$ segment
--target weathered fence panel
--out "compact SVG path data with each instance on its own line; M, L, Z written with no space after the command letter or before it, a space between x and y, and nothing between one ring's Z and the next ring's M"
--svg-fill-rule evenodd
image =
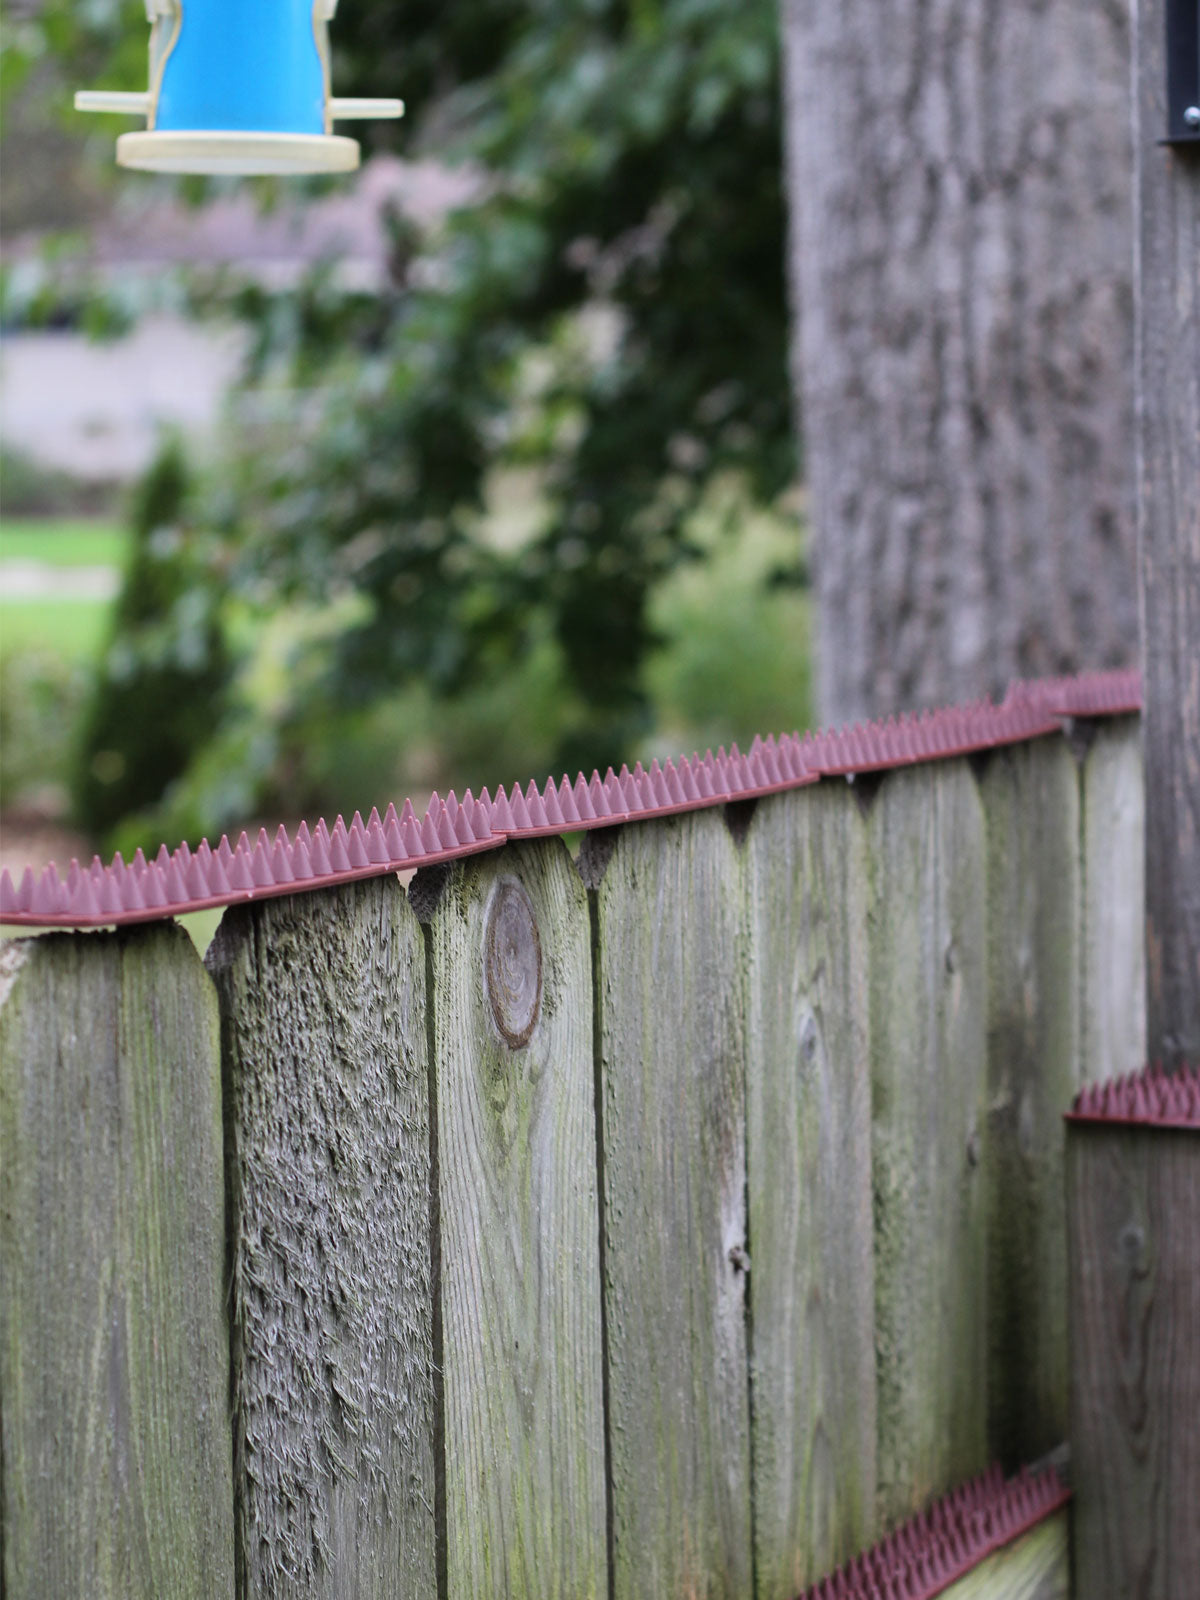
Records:
M395 877L349 884L320 894L264 902L227 913L207 958L221 998L231 1232L238 1560L241 1600L370 1600L436 1593L429 1170L430 1159L424 953L420 928Z
M1193 1600L1200 1571L1200 1212L1200 1132L1109 1123L1071 1123L1067 1143L1071 1336L1072 1343L1071 1422L1076 1593L1087 1600Z
M1068 1406L1062 1113L1078 1088L1080 957L1079 771L1065 740L1055 737L993 752L980 783L987 825L988 938L988 1112L986 1169L988 1188L989 1421L990 1453L1010 1470L1046 1454L1066 1436Z
M1069 1516L1063 1510L987 1558L976 1568L943 1591L941 1600L1068 1600L1071 1594L1069 1551Z
M0 1200L3 1567L7 1595L228 1595L240 1600L699 1595L722 1600L786 1600L913 1510L984 1467L990 1442L1012 1462L1056 1445L1064 1430L1062 1114L1079 1079L1141 1063L1141 805L1137 723L1100 724L1090 745L1051 736L971 762L954 759L587 834L576 869L559 839L537 839L416 875L408 897L392 876L229 910L205 970L175 928L11 945L0 959ZM1113 1246L1087 1282L1127 1269L1125 1363L1181 1360L1158 1310L1173 1234L1155 1172L1143 1167L1148 1245ZM1042 1534L993 1557L1000 1585L951 1592L1045 1600L1063 1593L1061 1542ZM1127 1371L1104 1426L1129 1429L1145 1365ZM1157 1472L1158 1434L1143 1429L1126 1452Z
M714 1600L746 1596L751 1590L750 1436L745 1313L746 1230L744 936L742 863L719 809L621 829L595 894L595 983L603 1142L605 1258L615 1600L695 1594Z
M486 1596L607 1596L605 1466L590 926L586 893L562 841L551 838L452 868L428 923L440 1210L441 1355L445 1403L447 1591L452 1600Z
M229 1348L223 1296L225 1254L219 1046L215 996L187 934L170 926L100 935L55 936L11 944L0 955L0 1503L2 1517L0 1588L12 1600L149 1600L232 1595L234 1567L232 1466L228 1426Z
M1083 765L1081 799L1082 825L1083 961L1080 1082L1097 1082L1141 1069L1147 1059L1145 935L1145 801L1141 733L1138 719L1129 717L1096 724Z
M871 1542L875 1535L875 1377L867 935L869 873L864 819L845 792L827 786L760 801L749 830L746 858L748 1008L746 1042L750 1329L756 1592L760 1600L787 1600Z
M883 779L868 816L872 882L870 916L870 1046L872 1074L878 1442L878 1518L886 1527L987 1465L987 1216L983 1166L986 1107L986 880L984 818L969 765L961 761L894 772Z

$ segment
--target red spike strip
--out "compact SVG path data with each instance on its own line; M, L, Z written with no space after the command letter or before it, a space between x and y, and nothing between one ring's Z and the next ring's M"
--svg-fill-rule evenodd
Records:
M1044 704L1057 715L1081 718L1136 713L1142 709L1142 693L1141 674L1136 668L1112 671L1083 673L1078 676L1035 681L1027 686L1041 698Z
M1070 1111L1066 1112L1067 1120L1080 1123L1112 1123L1200 1131L1200 1064L1185 1064L1169 1076L1154 1064L1138 1072L1105 1083L1088 1085L1077 1094Z
M980 1563L996 1549L1018 1537L1065 1504L1071 1496L1052 1467L1036 1475L1025 1469L1007 1483L997 1468L962 1485L910 1519L870 1549L804 1591L801 1600L868 1600L881 1595L900 1600L932 1600Z
M1134 672L1013 683L999 708L986 701L818 734L757 737L746 757L734 745L729 749L641 768L552 784L540 795L535 784L461 803L434 795L420 824L407 801L401 814L372 812L367 825L356 812L349 830L339 817L331 834L322 821L310 835L302 824L293 843L283 830L272 845L263 833L254 847L244 835L234 850L224 838L214 853L204 842L194 854L184 842L171 856L163 846L152 864L139 853L128 867L118 856L108 868L98 861L63 882L50 867L39 876L28 869L18 886L0 875L0 920L9 923L71 925L142 920L234 901L293 892L299 882L307 888L443 860L502 845L506 837L561 832L751 798L843 773L907 764L1033 737L1057 727L1062 717L1117 714L1137 709L1141 692ZM1157 1083L1132 1089L1137 1117L1191 1126L1195 1116L1195 1090L1181 1097L1177 1084ZM1112 1095L1097 1104L1109 1116L1118 1102Z

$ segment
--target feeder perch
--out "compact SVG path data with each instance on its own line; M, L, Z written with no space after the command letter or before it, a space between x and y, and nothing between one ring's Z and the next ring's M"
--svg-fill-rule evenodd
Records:
M353 170L359 163L358 141L331 131L338 120L400 117L404 104L396 99L339 99L332 97L328 27L338 0L145 0L150 25L148 89L143 93L81 91L75 95L76 110L146 117L146 129L120 135L115 154L119 165L148 171L226 175L330 173Z

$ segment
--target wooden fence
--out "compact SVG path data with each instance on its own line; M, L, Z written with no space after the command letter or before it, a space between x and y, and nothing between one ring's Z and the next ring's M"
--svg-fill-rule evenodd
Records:
M1058 734L996 751L585 835L577 860L553 837L419 873L406 893L394 876L230 910L203 964L174 925L13 942L0 954L0 1412L4 1578L11 1600L37 1596L602 1597L785 1599L997 1454L1010 1465L1044 1454L1068 1433L1062 1111L1078 1085L1143 1063L1141 770L1137 719L1114 718L1071 742Z

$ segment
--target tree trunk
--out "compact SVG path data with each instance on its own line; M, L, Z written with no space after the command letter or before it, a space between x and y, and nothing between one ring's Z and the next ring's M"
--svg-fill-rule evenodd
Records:
M830 722L1003 691L1010 678L1130 664L1137 646L1133 497L1132 272L1129 40L1126 4L1107 0L838 0L784 0L792 284L800 315L794 362L803 409L819 603L818 677L822 720Z

